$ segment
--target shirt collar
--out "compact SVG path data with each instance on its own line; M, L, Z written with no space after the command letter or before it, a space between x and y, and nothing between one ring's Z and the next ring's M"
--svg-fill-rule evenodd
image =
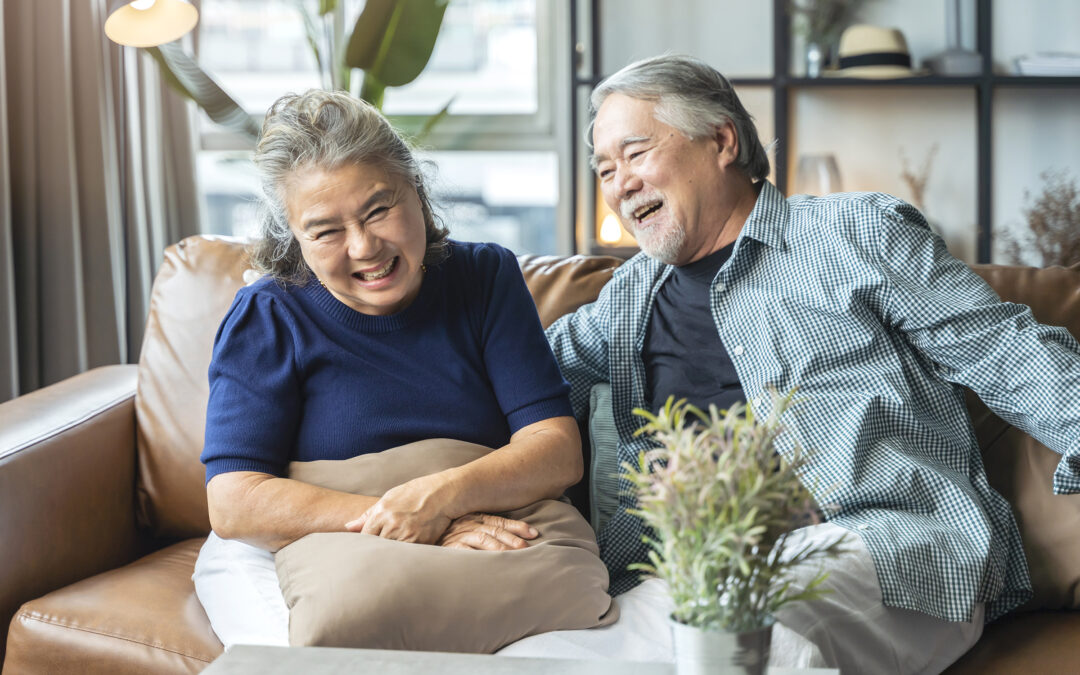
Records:
M783 249L783 232L789 218L789 208L786 200L780 191L767 180L763 180L761 189L754 207L748 217L740 233L739 238L752 238L768 246L779 249Z

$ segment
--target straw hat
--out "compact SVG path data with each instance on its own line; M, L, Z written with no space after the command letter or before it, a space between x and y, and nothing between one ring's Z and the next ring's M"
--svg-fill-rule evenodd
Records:
M846 28L840 38L838 53L838 69L828 73L834 76L879 79L917 76L924 73L911 70L911 59L905 38L899 29L860 24Z

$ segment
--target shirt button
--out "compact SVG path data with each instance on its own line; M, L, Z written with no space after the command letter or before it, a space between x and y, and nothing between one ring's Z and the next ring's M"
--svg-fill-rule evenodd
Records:
M715 287L718 292L722 292L726 290L726 288L725 284L721 282L721 283L716 284L716 287Z
M735 356L739 356L743 354L744 350L743 346L739 345L735 345L732 351L732 352Z
M753 406L756 408L760 407L762 403L762 399L759 397L755 397L752 401Z

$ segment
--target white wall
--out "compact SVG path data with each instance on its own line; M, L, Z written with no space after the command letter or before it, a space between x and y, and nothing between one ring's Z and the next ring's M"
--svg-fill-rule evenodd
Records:
M1043 190L1042 172L1049 170L1067 170L1075 182L1080 183L1080 90L1011 89L997 92L995 98L995 122L993 132L994 153L993 158L994 187L992 197L995 228L1005 228L1014 231L1027 229L1024 211ZM1025 199L1025 193L1030 193L1031 199Z
M918 168L934 144L938 145L924 196L924 214L940 231L953 255L972 262L976 254L976 97L970 89L916 89L908 88L859 90L839 89L808 89L792 98L788 178L794 177L798 155L832 152L837 158L844 190L886 192L910 201L913 197L900 175L902 170L901 150L914 170Z
M925 208L956 256L973 263L976 253L977 181L976 168L977 99L972 87L926 88L836 88L791 90L791 129L778 131L789 152L789 186L799 154L830 152L837 157L845 190L882 190L910 200L912 196L901 178L901 149L916 168L934 143L939 146L925 194ZM772 1L758 0L600 0L601 70L606 75L635 59L667 51L695 54L731 77L768 77L772 64ZM1023 227L1024 191L1040 191L1039 174L1049 168L1066 169L1080 183L1080 90L1008 89L995 93L992 197L994 229ZM993 58L996 72L1009 74L1015 56L1038 51L1080 51L1080 3L1075 0L997 0L994 4ZM857 16L858 21L902 29L916 65L945 48L945 0L865 0ZM774 138L771 94L767 88L745 88L739 92L757 120L763 141ZM974 0L962 0L965 19L963 43L974 47ZM798 38L792 44L791 75L803 74Z
M772 73L772 2L765 0L601 0L599 22L601 34L601 71L609 75L632 61L669 51L694 55L714 65L726 75L734 77L766 77Z

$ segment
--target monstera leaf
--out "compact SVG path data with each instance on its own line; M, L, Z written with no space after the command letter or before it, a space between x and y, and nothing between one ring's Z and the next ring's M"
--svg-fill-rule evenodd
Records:
M318 23L322 22L329 36L333 34L332 23L339 14L340 0L319 0L317 14L307 8L302 0L297 0L296 5L301 14L307 39L320 70L332 73L331 81L323 84L350 91L350 70L357 67L365 72L359 96L381 110L386 87L406 85L416 79L429 62L449 0L367 0L342 53L332 40L323 53ZM198 104L214 122L254 139L259 135L259 127L250 115L204 71L192 57L185 53L178 42L145 49L159 63L163 75L172 87ZM450 102L429 119L416 138L423 137L438 122L447 116Z
M360 97L381 108L385 87L400 86L414 81L428 63L443 20L448 0L367 0L349 39L345 54L345 62L348 67L363 69L364 79Z
M182 50L178 42L173 42L145 49L159 63L163 75L172 87L198 104L214 122L253 139L259 135L259 127L248 113Z

